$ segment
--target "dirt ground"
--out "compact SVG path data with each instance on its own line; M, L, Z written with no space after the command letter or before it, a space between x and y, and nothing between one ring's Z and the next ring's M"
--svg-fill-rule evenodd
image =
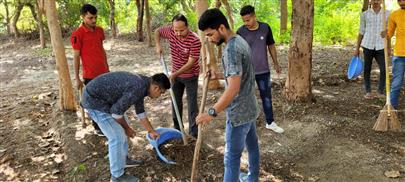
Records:
M258 125L261 159L260 181L373 181L378 182L405 181L405 94L402 88L399 118L403 128L398 132L374 132L372 128L385 101L384 97L371 100L363 100L362 78L352 81L346 79L347 62L351 56L351 47L331 46L315 46L313 54L313 69L312 74L314 99L312 103L288 103L281 97L287 68L287 54L288 46L279 46L278 51L283 73L280 77L273 75L273 102L276 123L285 129L285 133L277 134L266 129L263 114L259 117ZM3 37L0 41L0 94L1 98L0 113L0 181L109 181L110 177L108 162L106 139L93 134L93 126L81 127L80 112L58 111L58 81L55 62L50 49L39 50L37 40L22 40L14 41ZM194 143L184 147L174 144L166 150L172 159L177 159L178 165L165 165L157 159L153 149L145 137L146 133L130 113L132 124L137 133L130 145L129 153L131 157L145 161L144 166L127 169L127 173L135 175L145 181L189 181L191 170ZM127 36L104 42L111 71L129 71L147 75L151 75L162 70L154 49L136 41L131 37ZM216 120L209 125L204 137L199 168L199 181L221 181L223 177L223 165L225 117L222 112ZM150 119L155 127L172 127L170 97L167 93L157 100L146 99L146 106ZM209 91L207 107L211 106L219 97L223 89ZM72 51L67 40L66 50L72 76ZM374 70L372 74L374 91L377 84L378 71ZM242 170L247 170L247 156L244 152L242 159ZM398 176L391 179L387 176ZM185 124L186 132L189 125Z

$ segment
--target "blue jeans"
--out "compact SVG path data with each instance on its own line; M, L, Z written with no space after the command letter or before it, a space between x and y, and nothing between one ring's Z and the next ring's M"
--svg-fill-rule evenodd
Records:
M390 97L391 103L394 108L398 108L399 102L400 90L403 85L405 70L405 57L393 57L393 66L392 71L393 77L391 87Z
M110 167L110 171L111 175L115 177L119 177L124 174L124 170L125 166L126 158L128 154L128 141L127 137L123 128L110 114L95 110L91 109L87 109L90 116L98 125L108 140L108 152ZM128 123L128 120L125 116L125 118Z
M271 124L274 121L272 104L271 87L270 77L270 73L263 73L265 74L261 74L255 75L256 82L260 92L260 97L261 95L263 109L266 119L267 124Z
M226 124L226 144L224 158L225 173L224 174L224 182L238 182L240 170L240 164L242 153L246 145L248 153L249 163L249 169L248 178L250 182L254 182L258 181L259 173L259 169L260 157L259 150L258 139L256 131L256 122L250 122L237 127L233 127L229 119Z

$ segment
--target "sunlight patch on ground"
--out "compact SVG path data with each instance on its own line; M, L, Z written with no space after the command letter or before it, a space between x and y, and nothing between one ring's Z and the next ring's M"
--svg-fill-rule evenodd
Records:
M18 175L15 170L11 167L9 162L7 163L3 163L5 164L0 165L0 174L4 174L2 175L7 176L6 180L9 181L11 181L15 179Z
M26 126L30 125L31 120L27 119L18 119L13 122L14 127L15 131L17 129L22 129L20 128Z

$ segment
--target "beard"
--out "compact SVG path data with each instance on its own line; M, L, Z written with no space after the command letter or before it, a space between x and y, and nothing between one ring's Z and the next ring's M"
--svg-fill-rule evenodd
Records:
M223 43L225 42L225 38L223 37L219 38L221 39L215 44L218 46L219 46Z

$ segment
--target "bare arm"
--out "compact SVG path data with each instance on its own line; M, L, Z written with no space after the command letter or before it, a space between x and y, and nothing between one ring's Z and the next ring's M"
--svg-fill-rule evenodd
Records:
M160 42L160 37L161 37L159 32L159 28L155 30L155 37L156 49L156 53L160 55L162 52L162 50Z
M224 92L220 98L219 99L217 103L215 103L213 107L217 113L219 113L223 111L231 103L235 96L239 94L241 82L241 76L231 76L227 78L227 82L228 84Z
M277 53L276 49L275 44L271 44L273 45L268 45L268 50L272 58L273 62L273 63L274 68L279 75L281 73L281 69L278 63Z
M242 76L232 76L227 78L228 85L219 100L215 103L213 107L216 112L219 113L223 111L229 105L239 92L240 91L241 77ZM213 120L213 116L211 116L207 113L201 113L196 117L197 124L206 124Z
M189 57L188 62L184 65L178 70L174 73L170 75L171 82L173 78L174 81L174 77L175 78L185 72L189 70L193 67L194 63L196 60L195 58Z
M358 34L357 41L354 53L355 56L359 56L360 52L360 47L363 37L363 35L362 34Z
M83 84L80 78L80 51L78 50L74 50L74 69L76 84L76 86L79 90L83 85Z

